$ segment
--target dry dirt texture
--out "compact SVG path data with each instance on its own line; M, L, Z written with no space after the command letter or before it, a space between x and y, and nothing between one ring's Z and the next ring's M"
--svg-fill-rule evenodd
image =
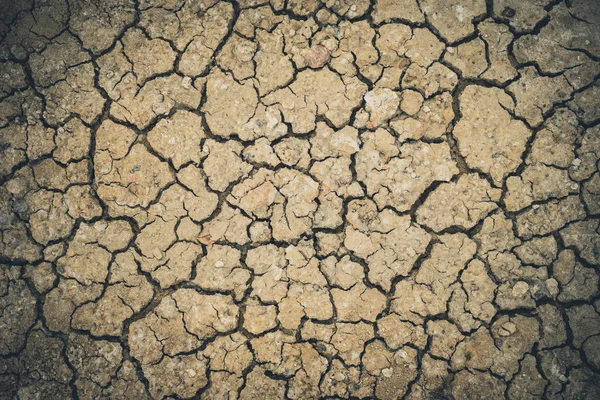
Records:
M591 0L0 0L0 399L288 399L359 398L429 400L461 399L600 399L600 2Z

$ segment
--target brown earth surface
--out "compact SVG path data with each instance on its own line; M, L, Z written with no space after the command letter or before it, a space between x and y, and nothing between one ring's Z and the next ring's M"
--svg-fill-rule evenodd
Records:
M600 399L600 3L596 0L19 0L0 2L0 399L288 399L359 398L429 400L454 399Z

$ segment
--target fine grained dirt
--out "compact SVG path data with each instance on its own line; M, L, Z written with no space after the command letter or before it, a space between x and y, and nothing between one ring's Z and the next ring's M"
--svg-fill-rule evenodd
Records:
M436 399L600 399L600 84L600 4L595 0L165 0L0 0L0 399L315 399L319 398Z

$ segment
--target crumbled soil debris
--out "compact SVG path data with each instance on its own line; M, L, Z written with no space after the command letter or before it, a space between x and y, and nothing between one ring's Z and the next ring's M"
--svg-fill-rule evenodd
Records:
M430 400L435 399L598 399L600 385L600 4L594 0L105 0L0 0L0 399L302 399L349 398Z

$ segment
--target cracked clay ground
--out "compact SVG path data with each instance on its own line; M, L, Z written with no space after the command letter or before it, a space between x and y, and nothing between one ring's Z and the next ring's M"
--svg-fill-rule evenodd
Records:
M0 399L239 399L254 400L350 398L430 400L497 399L600 400L600 1L591 0L0 0Z

